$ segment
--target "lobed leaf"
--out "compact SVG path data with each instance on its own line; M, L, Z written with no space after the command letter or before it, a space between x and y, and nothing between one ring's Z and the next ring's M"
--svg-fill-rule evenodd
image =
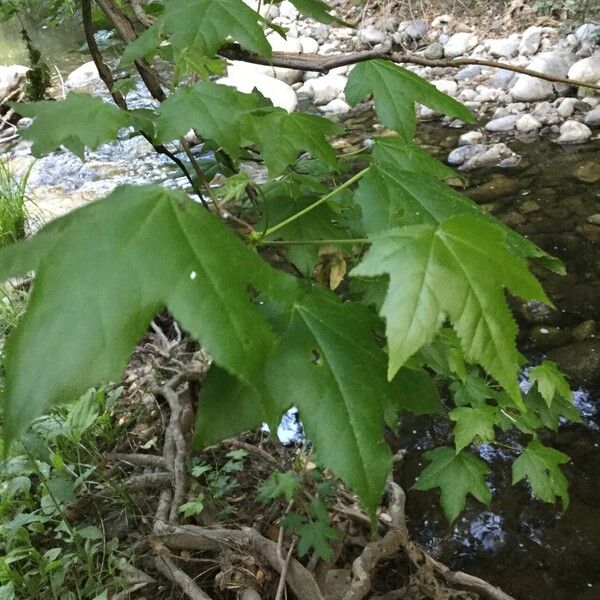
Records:
M533 383L537 383L538 390L549 408L556 395L570 402L572 397L571 390L569 385L563 373L560 371L555 363L551 361L544 361L539 365L532 368L529 373L529 380Z
M456 423L453 433L457 453L469 445L475 440L486 441L490 441L495 439L494 426L498 418L498 411L497 407L485 405L474 407L458 407L449 412L449 418Z
M424 224L389 230L373 237L373 244L351 275L371 277L389 274L390 280L388 292L380 313L386 320L386 332L389 348L388 378L392 378L407 359L423 346L431 342L447 317L451 320L468 361L480 363L511 395L514 401L522 407L521 393L517 381L517 371L521 361L515 343L517 328L504 297L504 289L523 297L549 302L538 281L531 275L522 261L506 249L504 232L499 228L467 215L449 218L436 228Z

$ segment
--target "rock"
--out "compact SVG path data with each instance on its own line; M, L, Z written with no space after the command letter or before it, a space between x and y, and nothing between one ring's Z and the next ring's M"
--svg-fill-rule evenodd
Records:
M500 174L499 176L471 189L467 190L466 194L472 199L478 203L485 203L505 197L521 189L522 185L517 179L510 178Z
M437 80L432 82L435 87L440 91L448 95L452 96L456 95L458 89L458 85L456 81L450 80L440 79L442 80Z
M498 218L506 225L510 227L513 227L524 224L527 220L523 215L516 211L510 211Z
M521 74L516 79L515 85L512 87L511 92L515 100L528 102L548 99L554 96L554 87L559 93L563 93L568 89L568 85L564 84L558 84ZM564 51L557 51L553 52L547 52L537 55L528 65L529 69L564 77L566 76L570 68L575 63L576 58L572 53Z
M309 80L305 84L306 88L309 89L312 96L313 103L318 106L327 104L339 96L343 92L348 79L344 76L331 73L318 78Z
M299 40L301 47L301 52L307 54L314 54L318 53L319 48L319 44L317 40L311 37L300 37Z
M409 38L413 40L419 40L423 38L428 32L430 28L428 23L421 19L416 19L409 23L404 30L404 34Z
M7 66L0 66L0 101L4 100L9 94L18 88L20 84L24 81L26 73L30 70L28 67L20 65L11 65Z
M558 111L548 102L542 102L537 105L532 114L532 116L538 120L542 125L553 125L559 122L560 118L559 119Z
M592 137L592 131L585 124L572 120L567 120L560 128L560 135L557 142L563 144L579 144L587 142Z
M595 213L597 214L590 215L587 220L588 220L589 223L594 223L592 224L600 225L600 213Z
M428 59L433 60L437 60L443 58L444 54L444 48L441 43L437 42L433 42L433 43L426 47L423 52L423 56Z
M459 170L470 170L485 166L511 166L519 163L520 158L503 143L498 143L490 146L485 144L475 144L458 147L450 153L448 157L448 163L454 166L459 166Z
M451 151L447 158L448 163L453 166L459 166L461 165L471 158L486 151L488 146L484 144L473 142L466 145L463 145ZM477 133L476 131L471 133Z
M548 350L568 344L571 340L571 334L568 330L560 328L561 327L539 325L532 328L529 334L530 341L540 350Z
M329 114L346 114L350 112L351 108L345 101L339 98L336 98L319 109L324 113Z
M600 161L586 161L576 167L572 175L577 179L586 183L595 183L600 181Z
M520 212L524 214L530 214L537 211L541 208L539 204L534 200L526 200L520 207Z
M596 321L592 319L583 322L574 328L572 332L573 338L578 341L583 341L595 335L596 329Z
M90 87L101 82L100 76L96 67L93 61L90 61L85 63L70 73L65 80L65 85L68 89L73 90L89 88Z
M570 117L573 113L578 102L577 98L564 98L558 106L557 111L560 116L564 118Z
M542 27L533 26L529 27L523 32L521 41L519 47L519 53L531 56L535 54L538 50L542 39L543 29Z
M473 49L477 46L478 40L477 36L471 33L463 32L452 35L444 46L444 55L448 58L455 58L460 56Z
M383 42L387 37L387 35L385 31L374 26L370 25L358 31L358 37L359 41L365 44L372 45L378 44Z
M485 43L491 55L498 58L511 58L516 56L519 51L519 40L508 38L502 38L500 39L491 39L486 41Z
M509 89L516 76L514 72L503 69L497 69L493 77L489 80L488 85L492 88L507 90Z
M590 127L596 127L600 126L600 108L596 108L585 115L584 119L584 123Z
M516 123L519 118L517 115L510 115L495 119L494 119L486 124L485 127L486 130L492 132L503 132L512 131L515 127Z
M520 117L517 121L515 126L518 132L525 133L530 133L539 130L542 126L540 122L531 115L525 114Z
M586 223L576 227L577 233L589 241L594 244L600 243L600 226L592 223Z
M520 315L524 321L530 324L546 324L555 322L558 314L556 310L539 301L533 300L527 301L519 301L517 307Z
M548 354L548 358L558 364L559 368L569 376L572 384L576 386L591 387L597 386L600 382L600 340L594 339L589 339L552 350Z
M272 32L267 37L273 51L295 54L303 51L302 43L299 38L290 36L284 38L276 32ZM274 67L273 70L276 78L290 85L302 80L303 72L298 70L279 67Z
M463 134L459 137L458 144L460 146L479 144L483 141L484 137L483 133L479 131L470 131Z
M298 9L288 0L283 0L279 6L279 13L281 17L284 17L292 21L297 19L299 15Z
M585 23L580 26L575 32L575 36L580 42L584 43L588 43L596 44L600 43L600 25L595 24L591 23Z
M470 80L480 75L482 71L482 67L478 65L472 65L465 67L457 72L454 77L457 81Z
M289 85L284 82L262 74L254 72L249 72L245 73L238 69L234 74L217 80L217 84L227 85L234 87L239 91L245 93L249 93L255 88L264 96L270 100L274 106L283 108L289 112L293 112L297 106L297 97L295 92Z
M273 78L275 77L275 71L273 67L266 65L251 64L242 61L230 60L226 73L228 77L234 77L238 75L245 76L249 76L253 73L267 76Z
M592 84L598 84L600 81L600 53L596 53L579 61L578 61L572 65L568 72L568 78Z

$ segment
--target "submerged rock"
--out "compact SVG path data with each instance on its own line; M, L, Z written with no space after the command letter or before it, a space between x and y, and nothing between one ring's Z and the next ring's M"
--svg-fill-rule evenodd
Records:
M565 144L579 144L587 142L592 137L592 131L585 124L572 120L567 120L560 128L560 136L557 141L558 143Z
M569 377L573 385L585 387L594 387L600 385L600 339L588 339L583 341L578 342L559 348L552 350L548 353L548 358L558 364L559 368L565 372Z

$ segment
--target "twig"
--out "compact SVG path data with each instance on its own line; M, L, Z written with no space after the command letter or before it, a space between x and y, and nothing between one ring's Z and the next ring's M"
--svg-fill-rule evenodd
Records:
M247 51L235 44L230 44L220 49L219 54L228 59L264 65L289 68L304 71L315 71L323 73L338 67L351 65L370 60L379 59L387 60L397 63L412 64L431 67L456 68L472 65L477 65L506 70L557 83L563 83L574 86L600 90L600 85L550 74L517 66L485 59L469 58L445 59L428 59L422 56L411 53L406 54L390 51L368 50L334 55L302 54L278 52L273 52L269 58Z
M163 555L160 555L155 558L155 566L164 576L180 587L184 594L188 596L192 600L211 600L211 598L182 570L169 558Z
M296 540L292 539L287 555L283 563L279 581L277 590L275 600L282 600L285 588L287 571L288 571L290 561L294 548Z
M171 468L165 461L164 457L156 455L131 453L114 453L110 452L103 455L108 460L121 462L136 466L146 466L164 469Z
M235 438L228 438L222 442L223 444L248 451L250 453L254 454L277 468L281 467L278 461L270 454L262 448L246 442L244 442Z
M57 74L59 81L61 85L61 88L63 100L66 99L66 95L65 84L61 73L59 69L55 64L54 68Z

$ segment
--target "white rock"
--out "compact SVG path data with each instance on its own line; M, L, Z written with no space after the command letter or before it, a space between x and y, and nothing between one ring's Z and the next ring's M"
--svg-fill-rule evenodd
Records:
M527 55L534 55L539 49L542 38L543 28L535 26L528 27L523 33L519 48L519 53Z
M275 77L275 71L273 67L266 65L253 64L241 61L231 60L228 65L226 73L228 77L233 77L237 74L241 73L242 76L254 73L271 77Z
M285 52L293 54L302 53L302 44L301 39L288 35L285 39L276 32L272 32L267 37L273 51ZM298 70L279 67L274 67L274 76L278 79L290 85L302 80L303 72Z
M446 80L442 79L438 80L432 82L435 87L442 93L447 94L451 96L455 96L458 90L458 85L456 81L452 80Z
M444 54L444 49L441 43L437 42L433 42L433 43L426 47L423 52L423 56L431 60L437 60L443 58Z
M600 52L598 52L573 64L568 72L568 78L575 80L582 81L586 83L596 84L600 82Z
M469 88L466 88L461 91L459 96L461 100L466 101L473 101L477 97L477 93L476 91Z
M85 63L70 73L65 80L65 86L69 89L80 89L88 87L100 82L100 77L97 69L93 61L90 61Z
M578 100L575 98L568 97L570 98L564 98L560 103L557 109L558 114L562 117L566 118L570 117L573 113L575 109L575 105L577 104Z
M483 141L484 137L483 132L473 130L465 133L460 136L458 142L458 146L464 146L468 145L479 144Z
M274 106L280 107L292 113L297 107L297 97L295 91L287 84L282 81L254 72L245 73L238 69L233 75L216 80L218 84L227 85L235 88L239 91L245 93L249 93L255 88L264 96L270 100Z
M473 49L477 46L478 40L477 36L471 33L465 32L462 32L452 35L444 46L444 53L447 58L453 58L458 57Z
M491 39L486 41L486 45L491 55L500 58L510 58L516 56L519 51L519 41L514 39L506 38L499 39Z
M366 44L372 45L376 44L381 43L386 39L387 35L385 31L376 27L370 25L358 31L358 37L360 41Z
M486 130L493 132L505 132L513 130L519 117L516 115L508 115L493 120L489 122L485 125Z
M26 73L30 70L28 67L20 65L10 65L8 66L0 66L0 100L4 99L24 81Z
M299 15L298 9L288 0L283 0L279 6L279 12L280 16L284 17L292 21L297 19Z
M560 118L557 110L548 102L542 102L537 104L532 114L542 125L553 125L559 122Z
M515 85L511 88L511 93L516 100L529 102L548 99L554 97L554 87L560 93L564 92L570 87L565 84L558 84L521 74L517 77ZM554 52L548 52L537 55L528 65L529 69L564 77L566 76L570 68L575 63L576 58L572 53L563 51L558 51Z
M459 168L466 171L488 166L501 166L503 167L514 166L519 163L520 157L503 143L499 143L488 147L484 145L484 151L477 153L466 160Z
M311 91L314 104L318 106L327 104L339 96L343 91L347 82L347 78L341 75L332 74L328 74L316 79L311 79L304 84Z
M404 29L403 33L408 37L413 40L419 40L423 38L428 32L430 27L428 23L421 19L417 19L407 24L407 25Z
M567 144L579 144L587 142L592 137L592 130L586 125L577 121L571 120L567 120L560 128L560 135L557 141L558 143Z
M583 43L589 42L596 43L600 42L600 25L589 23L583 24L576 30L575 35L576 38Z
M301 52L306 53L314 54L318 53L319 48L319 44L317 40L311 37L301 37L299 39L301 46Z
M330 114L345 114L349 112L351 108L345 101L339 98L336 98L324 106L320 107L320 109L323 113Z
M524 133L528 133L536 131L542 127L541 123L536 119L532 116L528 114L523 114L517 121L515 126L517 131Z
M600 108L597 108L585 114L584 121L585 124L591 127L596 127L600 126Z

